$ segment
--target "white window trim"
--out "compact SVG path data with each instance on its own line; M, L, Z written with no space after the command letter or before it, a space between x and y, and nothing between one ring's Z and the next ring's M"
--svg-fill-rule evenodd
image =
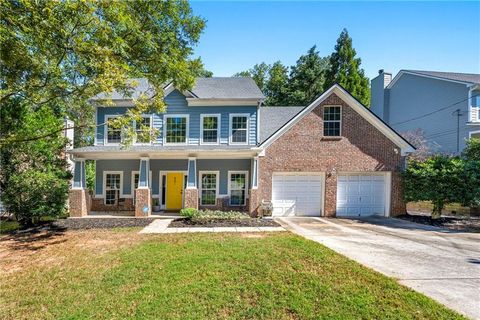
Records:
M216 176L216 184L215 193L216 199L219 198L219 180L220 172L218 171L199 171L198 179L199 183L199 193L200 205L205 206L214 206L217 204L216 203L212 205L213 204L203 204L202 201L202 179L202 174L215 174Z
M135 190L134 181L135 174L139 174L139 171L137 170L135 171L131 171L131 188L130 197L134 197ZM151 183L152 181L152 172L150 169L149 176L149 182L150 190L152 187ZM127 195L124 196L127 197Z
M137 142L136 131L136 122L134 119L133 123L133 127L135 132L135 136L133 144L136 145L150 145L153 143L153 139L150 140L150 142ZM153 129L153 115L151 114L142 114L141 117L144 118L148 118L150 121L150 135Z
M325 127L325 122L337 122L337 120L325 120L324 118L325 112L325 108L328 107L339 107L340 109L340 120L338 120L339 124L339 135L337 136L328 136L324 135L324 131L322 132L322 136L328 138L335 138L342 137L342 125L343 123L342 110L343 112L342 107L341 105L324 105L322 109L323 128L323 130L325 130L324 125Z
M239 170L241 171L228 171L228 179L227 183L228 191L229 202L229 206L236 206L240 207L246 205L246 202L249 197L249 171L243 171ZM245 174L245 196L244 203L239 205L232 205L231 202L231 175L233 174Z
M229 116L229 144L234 145L248 145L249 143L250 120L250 114L246 113L231 113ZM232 142L232 123L233 125L232 118L235 117L246 117L247 119L246 138L246 142Z
M221 125L221 114L201 114L200 117L200 145L217 145L220 143ZM205 117L216 117L217 119L217 141L215 142L203 142L204 130L203 126Z
M172 146L179 145L187 145L189 141L189 122L190 124L189 118L189 114L165 114L163 118L163 144ZM167 143L166 140L167 120L169 118L186 118L186 138L184 143Z
M120 176L120 190L119 197L121 198L125 198L125 196L123 192L123 171L103 171L103 196L105 206L106 204L106 178L107 174L119 174Z
M480 130L475 130L477 131L470 131L469 134L469 139L473 138L472 137L472 135L476 134L480 134Z
M119 143L109 143L108 140L108 120L110 119L114 119L120 117L120 115L105 115L104 118L104 145L117 146L121 144ZM121 139L122 141L122 136Z

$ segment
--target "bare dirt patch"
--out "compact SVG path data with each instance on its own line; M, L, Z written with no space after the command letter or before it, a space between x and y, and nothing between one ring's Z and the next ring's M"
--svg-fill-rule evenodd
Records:
M480 217L441 217L437 219L431 219L431 216L425 215L407 214L395 217L398 218L421 224L434 226L444 228L461 232L471 232L480 233Z

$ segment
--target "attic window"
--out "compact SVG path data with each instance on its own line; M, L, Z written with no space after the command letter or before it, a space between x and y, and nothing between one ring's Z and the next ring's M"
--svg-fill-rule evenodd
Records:
M333 137L339 137L341 133L341 106L326 106L323 113L324 129L324 136Z

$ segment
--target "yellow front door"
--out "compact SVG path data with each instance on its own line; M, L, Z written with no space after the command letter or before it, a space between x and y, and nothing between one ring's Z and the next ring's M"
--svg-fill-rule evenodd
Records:
M184 174L181 172L173 172L171 173L167 173L167 182L166 209L169 210L180 210L182 207L182 201L183 187L184 183L183 180Z

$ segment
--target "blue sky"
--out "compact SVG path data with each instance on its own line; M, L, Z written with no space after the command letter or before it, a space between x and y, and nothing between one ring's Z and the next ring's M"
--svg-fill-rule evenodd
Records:
M401 69L415 69L480 73L480 2L279 2L229 2L225 1L209 2L191 2L194 13L207 19L207 26L195 51L202 59L207 69L213 71L215 76L230 76L236 72L247 69L261 61L269 63L279 60L288 65L294 64L300 55L306 52L311 46L316 45L321 55L327 55L331 53L342 28L347 28L352 38L358 56L362 58L362 65L368 77L375 77L379 68L396 74Z

